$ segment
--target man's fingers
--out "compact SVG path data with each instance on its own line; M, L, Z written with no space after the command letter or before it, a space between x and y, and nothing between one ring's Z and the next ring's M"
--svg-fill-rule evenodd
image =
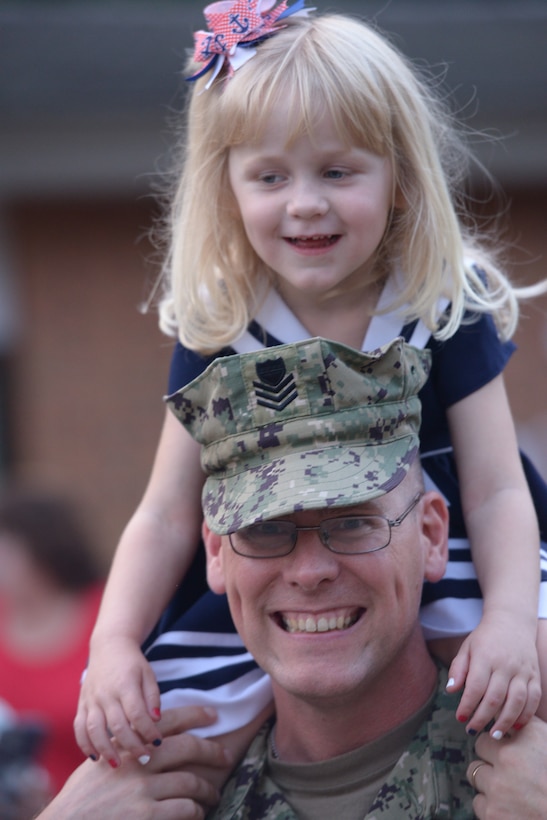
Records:
M149 784L150 794L156 801L180 800L195 801L205 808L211 808L219 803L220 795L216 788L205 779L189 772L165 772L159 775L152 775ZM184 794L184 798L179 797Z
M476 759L468 766L466 775L471 785L476 791L481 792L481 782L484 775L484 771L487 768L491 768L485 760Z
M215 710L209 707L195 706L185 706L166 710L162 714L161 719L157 725L163 737L189 731L196 728L212 725L217 719L217 714Z
M153 751L148 767L155 772L176 772L181 769L192 770L198 767L224 768L234 764L231 756L220 743L183 732L165 738L161 746Z

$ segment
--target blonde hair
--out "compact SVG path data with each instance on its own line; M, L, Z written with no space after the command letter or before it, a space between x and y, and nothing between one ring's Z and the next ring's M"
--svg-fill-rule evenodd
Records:
M340 14L288 19L285 27L257 47L257 54L228 80L223 72L206 91L207 75L195 83L187 114L183 168L172 201L168 229L169 248L163 272L164 293L159 308L161 330L180 339L185 346L203 353L215 353L242 334L253 317L264 282L275 278L254 251L247 238L229 182L227 166L230 147L259 138L276 103L288 104L293 137L312 132L319 105L326 110L349 145L358 145L391 159L397 188L406 206L395 209L377 256L374 276L380 281L398 268L403 272L396 300L389 309L408 305L407 321L420 318L439 339L449 338L463 322L466 310L493 313L501 337L509 338L517 327L519 298L533 294L531 288L516 290L494 262L492 257L461 219L459 184L469 156L440 97L433 88L386 39L364 23ZM451 301L451 315L439 323L438 298L443 295ZM465 257L472 257L477 266L465 264Z

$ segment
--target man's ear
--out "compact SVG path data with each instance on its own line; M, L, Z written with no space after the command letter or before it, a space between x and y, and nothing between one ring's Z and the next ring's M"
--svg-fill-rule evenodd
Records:
M224 575L222 557L222 537L211 531L204 520L202 527L202 538L205 546L207 563L207 578L209 586L214 593L221 594L225 593Z
M430 491L425 493L421 501L422 517L422 535L425 546L425 556L424 575L425 579L431 582L436 582L443 577L448 559L448 528L449 514L447 506L442 496L437 491Z

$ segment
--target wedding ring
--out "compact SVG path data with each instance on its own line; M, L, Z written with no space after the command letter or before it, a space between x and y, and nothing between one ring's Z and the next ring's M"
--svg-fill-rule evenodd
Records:
M481 766L487 765L485 761L479 761L472 771L470 775L470 782L474 790L478 791L477 785L476 784L476 775Z

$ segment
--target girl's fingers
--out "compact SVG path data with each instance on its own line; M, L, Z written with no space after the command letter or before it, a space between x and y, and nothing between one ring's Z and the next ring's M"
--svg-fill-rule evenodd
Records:
M87 726L87 712L84 708L79 707L76 717L75 717L73 725L76 741L83 754L93 760L97 760L100 756L98 751L94 746L89 737L86 726Z
M105 713L100 709L95 707L88 710L86 721L86 731L90 742L94 750L93 756L102 757L107 761L112 768L117 768L120 764L120 759L111 738L111 734L108 728Z
M527 723L537 708L540 696L540 690L534 678L528 681L516 676L508 681L501 673L493 673L484 695L468 723L468 729L474 733L483 730L491 721L495 721L488 731L494 739L500 739L516 724L521 727Z
M528 682L513 679L510 684L507 695L506 701L490 730L490 735L495 739L500 739L512 728L521 729L528 723L537 710L541 696L541 689L535 678Z
M143 673L142 688L142 695L146 705L147 714L156 722L160 720L161 716L161 705L159 687L151 668L148 664Z
M150 757L150 750L134 727L132 722L134 718L121 704L116 704L108 709L106 716L109 735L109 745L114 752L114 757L109 760L112 766L112 760L119 760L119 756L116 751L116 747L123 749L136 759ZM158 738L158 732L154 724L147 715L143 714L141 709L141 714L149 724L151 729L149 733L152 741ZM97 746L97 741L89 731L95 746Z
M470 727L478 732L476 713L483 703L485 695L490 684L490 670L482 669L478 673L476 665L468 676L465 685L464 689L456 714L458 720L467 724L471 717L475 718L475 722ZM493 717L495 713L492 713L489 719ZM483 712L487 707L483 706Z
M122 724L119 730L114 727L109 716L108 720L110 728L116 737L119 744L125 749L137 757L145 753L144 744L160 745L161 741L161 732L157 725L158 716L155 722L149 713L146 701L143 697L140 690L129 694L121 700L122 718Z

